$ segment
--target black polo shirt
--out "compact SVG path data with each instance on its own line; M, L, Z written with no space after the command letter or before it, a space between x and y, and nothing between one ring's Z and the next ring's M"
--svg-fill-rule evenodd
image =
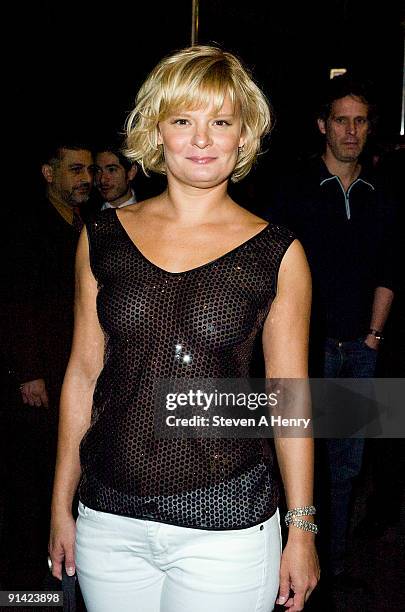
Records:
M298 173L283 180L269 215L270 220L285 225L295 233L302 243L307 255L313 278L313 327L324 336L344 340L354 339L365 335L370 325L374 292L377 287L394 288L395 206L393 200L374 176L363 171L346 192L339 178L330 174L322 158L306 163Z

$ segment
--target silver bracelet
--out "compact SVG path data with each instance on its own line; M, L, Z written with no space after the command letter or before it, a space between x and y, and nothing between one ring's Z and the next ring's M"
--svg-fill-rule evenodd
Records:
M309 506L299 507L288 510L285 517L285 522L287 526L288 526L291 521L293 517L298 517L302 516L315 515L316 511L316 508L313 505Z
M288 525L292 525L300 529L317 534L318 532L318 526L314 523L298 518L294 517L289 520Z

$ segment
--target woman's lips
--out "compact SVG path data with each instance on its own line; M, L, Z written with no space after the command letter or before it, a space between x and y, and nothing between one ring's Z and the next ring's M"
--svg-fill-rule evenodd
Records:
M216 160L216 157L196 157L192 156L194 157L188 157L187 159L191 161L200 165L205 165Z

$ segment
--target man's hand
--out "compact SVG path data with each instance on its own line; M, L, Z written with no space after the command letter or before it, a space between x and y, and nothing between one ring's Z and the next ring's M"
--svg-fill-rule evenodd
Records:
M380 340L379 340L372 334L368 334L365 339L364 342L368 347L372 349L377 351L379 348L380 344Z
M37 379L21 384L20 386L20 390L23 402L31 406L44 407L48 408L48 395L46 390L45 381L42 379Z

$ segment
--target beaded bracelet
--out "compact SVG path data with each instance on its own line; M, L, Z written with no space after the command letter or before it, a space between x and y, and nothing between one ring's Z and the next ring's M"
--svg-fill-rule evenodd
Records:
M300 518L298 517L304 516L315 515L316 511L316 507L312 506L297 507L292 509L287 512L285 518L285 522L287 527L291 524L298 528L314 533L318 533L318 529L317 525L309 521Z
M297 517L307 515L315 515L316 511L316 509L312 504L311 506L307 506L294 508L290 510L286 513L285 520L287 525L292 517Z
M292 525L300 529L317 534L318 532L318 527L316 524L306 520L297 518L292 518L289 523L289 525Z

